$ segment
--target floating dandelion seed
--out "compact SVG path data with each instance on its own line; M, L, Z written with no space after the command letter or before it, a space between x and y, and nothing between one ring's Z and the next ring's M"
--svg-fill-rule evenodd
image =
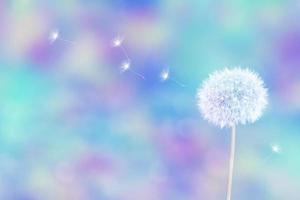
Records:
M255 73L247 69L235 68L230 70L226 68L222 71L218 71L210 75L208 79L204 81L203 86L198 91L197 95L199 108L204 118L210 122L222 128L225 127L229 127L232 129L231 134L231 144L230 157L229 170L227 194L227 200L231 200L232 183L235 149L236 125L240 124L253 123L261 116L263 111L267 104L267 91L261 78Z
M281 153L281 147L277 144L272 144L271 147L272 152L276 153L277 154Z
M131 65L130 61L126 61L122 63L121 67L121 71L124 72L130 69L130 65Z
M60 33L58 29L53 29L55 30L52 30L49 34L48 38L51 44L57 41L58 40L62 40L60 41L66 42L70 44L74 44L74 42L72 41L66 40L60 37Z
M170 74L169 69L163 69L160 74L160 78L162 82L164 82L168 80L170 80L177 84L178 85L182 87L184 87L186 86L182 83L171 77L170 78Z
M127 50L125 49L123 45L124 37L120 36L118 36L114 38L112 42L112 46L116 48L120 48L124 55L126 56L127 60L130 60Z
M169 70L167 69L165 69L161 72L160 77L162 81L166 81L169 77Z
M280 145L275 143L271 143L268 147L270 151L264 159L266 161L273 157L275 153L277 155L281 154L282 150L281 146Z
M128 71L132 72L132 73L141 78L145 80L145 77L141 74L132 69L131 68L131 62L128 60L124 62L121 64L121 71L122 73Z
M113 39L112 44L113 47L118 47L122 45L124 38L119 36L117 36L117 37Z
M51 31L49 35L49 39L50 43L53 43L58 39L59 35L59 31L55 29L56 30Z

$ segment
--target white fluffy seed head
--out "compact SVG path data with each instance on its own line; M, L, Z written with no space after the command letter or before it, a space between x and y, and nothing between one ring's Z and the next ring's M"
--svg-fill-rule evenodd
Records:
M240 124L253 123L261 116L263 111L267 104L267 91L261 78L255 73L247 69L236 68L230 69L225 68L224 70L213 73L203 84L199 89L197 95L198 105L203 117L212 123L222 128L225 127L231 127Z

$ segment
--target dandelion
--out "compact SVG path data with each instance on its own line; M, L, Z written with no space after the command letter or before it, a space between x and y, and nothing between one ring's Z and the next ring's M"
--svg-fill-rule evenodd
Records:
M182 87L184 87L186 86L182 83L171 77L170 78L170 73L168 68L164 69L163 69L160 74L160 78L162 82L164 82L168 80L170 80L177 84L178 85Z
M209 79L205 80L202 86L198 91L197 96L198 102L198 106L204 118L210 122L222 128L227 127L232 129L231 134L231 146L230 155L229 172L227 194L227 200L231 199L232 182L234 162L235 150L236 126L239 124L253 123L260 117L267 104L267 91L261 78L255 73L247 69L235 68L231 70L227 68L221 71L218 71L209 76Z
M204 83L202 87L198 90L198 105L202 113L204 118L216 125L222 127L231 127L238 124L254 123L261 115L263 110L267 104L267 91L261 78L256 74L247 69L236 68L231 70L227 69L213 73Z
M66 42L70 44L74 44L74 42L69 40L66 40L60 37L60 33L58 29L53 29L55 30L50 31L48 38L50 43L51 44L57 41L58 40L62 40L60 41Z

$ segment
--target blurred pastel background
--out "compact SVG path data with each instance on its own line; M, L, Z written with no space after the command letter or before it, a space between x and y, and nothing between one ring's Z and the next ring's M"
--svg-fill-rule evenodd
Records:
M235 1L207 0L15 0L0 0L0 200L221 200L225 199L230 137L228 129L220 130L203 120L197 108L195 95L198 87L208 74L223 67L237 66L248 67L258 72L265 81L269 91L269 105L263 117L255 124L238 127L237 152L233 188L233 200L300 200L300 2L289 0L241 0ZM126 58L120 48L112 48L111 43L116 36L124 37L123 45L131 59L133 70L145 76L145 81L130 71L120 73L120 65ZM159 79L160 71L169 67L170 77L186 85L182 87L170 79L164 82ZM59 40L49 43L49 34L56 29L60 32ZM280 151L274 151L272 147L277 146ZM74 42L69 44L62 39Z

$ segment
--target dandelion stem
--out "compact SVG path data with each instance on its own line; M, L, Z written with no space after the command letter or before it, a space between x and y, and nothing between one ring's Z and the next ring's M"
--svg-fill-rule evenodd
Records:
M235 154L236 137L236 129L235 125L232 126L231 135L231 143L230 156L229 171L227 187L227 200L231 200L232 187L233 173L234 166Z

